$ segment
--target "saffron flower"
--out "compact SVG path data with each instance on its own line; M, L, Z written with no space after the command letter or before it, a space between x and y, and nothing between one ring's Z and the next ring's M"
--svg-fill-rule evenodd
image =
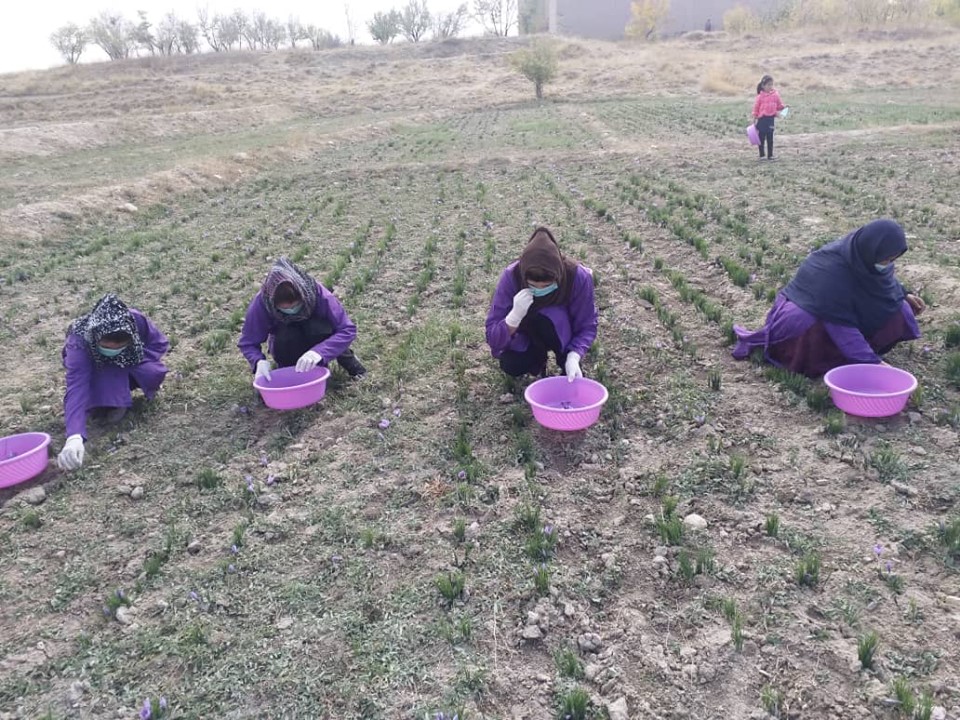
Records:
M391 422L387 419L381 419L379 423L378 424L379 429L381 430L385 430L390 427Z

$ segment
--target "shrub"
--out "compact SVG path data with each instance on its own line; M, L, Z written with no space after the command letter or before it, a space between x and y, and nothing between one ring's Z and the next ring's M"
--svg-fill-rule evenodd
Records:
M538 39L531 43L530 47L515 53L511 58L511 62L517 71L530 81L534 83L537 100L543 99L543 87L556 76L558 65L557 54L555 45L547 40Z

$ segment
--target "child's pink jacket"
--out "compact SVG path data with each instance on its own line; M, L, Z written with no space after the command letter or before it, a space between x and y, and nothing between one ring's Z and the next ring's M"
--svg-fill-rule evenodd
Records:
M752 112L754 118L769 117L774 116L785 107L781 100L779 93L775 90L770 91L763 91L757 95Z

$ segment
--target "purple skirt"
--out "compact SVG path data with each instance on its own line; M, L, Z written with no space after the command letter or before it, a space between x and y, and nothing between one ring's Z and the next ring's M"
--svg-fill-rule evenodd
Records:
M746 359L755 349L763 349L765 360L773 365L810 377L820 377L832 368L853 363L876 363L899 342L919 338L920 332L909 304L903 301L901 312L892 315L884 325L869 337L865 337L857 329L824 322L793 303L780 294L768 315L765 326L754 333L739 327L734 328L738 340L732 355L737 359Z

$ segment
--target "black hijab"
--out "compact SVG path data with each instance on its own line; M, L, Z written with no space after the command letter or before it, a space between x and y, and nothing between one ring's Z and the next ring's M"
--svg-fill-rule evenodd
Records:
M836 324L857 328L865 335L871 335L881 328L900 308L906 293L892 269L885 273L876 269L875 264L902 255L908 248L904 231L895 221L883 219L870 222L849 235L828 244L810 254L803 262L792 280L783 291L787 298L819 319Z
M143 362L144 347L136 323L126 304L113 293L109 293L100 299L89 314L79 317L70 325L68 332L83 338L96 365L113 365L124 368L135 367ZM115 333L124 333L130 336L131 340L118 355L111 357L104 356L97 350L101 337Z

